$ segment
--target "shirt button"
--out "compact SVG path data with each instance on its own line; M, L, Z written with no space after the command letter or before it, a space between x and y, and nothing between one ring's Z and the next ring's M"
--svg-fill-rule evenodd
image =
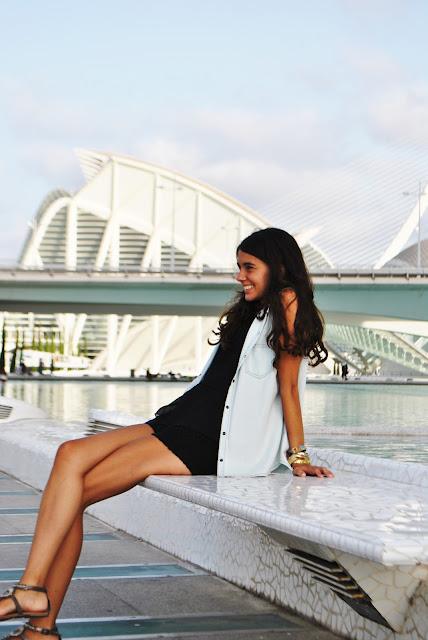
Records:
M223 459L218 460L221 462L223 462Z
M233 379L232 382L233 384L235 381L235 379Z
M229 409L229 405L225 405L227 406L224 408Z
M226 432L222 432L222 435L226 435Z

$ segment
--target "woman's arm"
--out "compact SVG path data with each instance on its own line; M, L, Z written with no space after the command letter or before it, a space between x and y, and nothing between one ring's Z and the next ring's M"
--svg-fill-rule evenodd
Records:
M277 367L278 375L278 382L289 445L290 449L304 445L304 432L298 386L298 376L302 357L290 355L287 351L282 351ZM294 292L290 290L284 290L281 295L284 311L284 317L291 341L294 335L294 326L297 310L297 298ZM293 468L293 473L300 476L311 475L333 477L332 473L327 468L303 464L296 464Z
M282 351L278 366L278 385L282 404L285 426L286 424L289 448L294 448L304 444L304 432L300 401L298 387L298 377L299 369L302 357L298 356L294 356Z

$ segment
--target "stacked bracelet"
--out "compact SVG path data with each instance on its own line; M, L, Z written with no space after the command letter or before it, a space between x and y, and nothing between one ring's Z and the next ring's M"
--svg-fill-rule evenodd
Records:
M290 466L301 464L305 464L310 465L311 463L309 455L305 452L296 452L298 453L294 453L287 458L287 462L291 465Z
M306 445L303 444L296 447L290 447L286 452L287 457L291 456L293 454L298 453L302 453L300 452L306 453L307 449L306 450Z
M309 456L307 453L306 446L303 444L296 447L292 447L288 449L286 453L287 457L287 461L291 466L294 464L311 464Z

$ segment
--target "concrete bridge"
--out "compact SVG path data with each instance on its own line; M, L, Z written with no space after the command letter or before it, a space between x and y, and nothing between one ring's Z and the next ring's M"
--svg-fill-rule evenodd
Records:
M237 289L232 272L220 271L193 272L111 271L102 270L70 271L58 269L31 270L20 268L0 269L0 308L5 311L57 313L79 313L197 316L217 316L232 297ZM324 272L312 274L317 304L328 322L354 324L360 324L364 321L387 324L391 330L404 331L404 323L409 331L409 321L418 335L427 335L428 303L428 274L415 270L411 272L384 270L371 271L353 270Z

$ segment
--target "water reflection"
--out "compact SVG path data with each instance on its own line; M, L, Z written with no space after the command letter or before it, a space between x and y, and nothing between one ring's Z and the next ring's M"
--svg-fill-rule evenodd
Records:
M344 384L332 385L311 385L306 388L303 411L308 444L315 446L326 446L356 453L363 453L405 461L428 462L428 396L426 387L410 386L365 385L353 386ZM168 403L183 393L187 386L185 382L149 382L137 380L132 382L94 381L31 381L9 381L4 384L4 394L29 403L44 409L51 417L62 422L81 421L86 424L90 408L125 412L140 416L144 420L152 416L158 407Z

